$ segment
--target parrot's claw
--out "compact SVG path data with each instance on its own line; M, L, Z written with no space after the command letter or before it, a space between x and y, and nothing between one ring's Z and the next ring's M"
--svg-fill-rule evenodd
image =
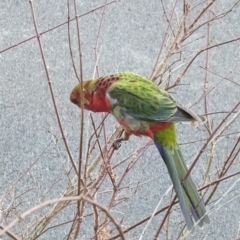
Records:
M118 150L121 146L121 142L124 140L121 138L117 139L113 142L113 144L112 145L115 150Z
M124 134L124 136L115 140L113 143L113 148L116 150L120 148L121 146L121 142L123 141L127 141L129 139L130 133L129 133L125 131Z

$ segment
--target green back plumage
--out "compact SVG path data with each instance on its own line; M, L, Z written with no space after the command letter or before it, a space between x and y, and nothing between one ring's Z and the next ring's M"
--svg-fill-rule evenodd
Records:
M119 74L121 81L114 82L108 91L108 94L112 100L112 102L125 109L126 112L139 119L153 121L163 121L167 119L171 116L177 111L176 102L167 92L162 89L158 88L152 81L148 80L142 76L129 72L125 72Z
M122 113L125 113L139 120L150 121L167 122L190 121L196 120L199 121L198 116L190 111L188 111L178 104L176 100L168 93L165 90L161 89L151 81L140 75L134 73L128 72L124 72L115 75L120 77L119 81L113 82L107 91L107 95L112 103L113 107L117 106L122 109Z
M169 151L171 151L173 154L174 149L176 149L177 145L176 135L175 124L173 123L167 128L163 129L155 134L154 137L154 141L158 142L159 143L163 146L168 147Z

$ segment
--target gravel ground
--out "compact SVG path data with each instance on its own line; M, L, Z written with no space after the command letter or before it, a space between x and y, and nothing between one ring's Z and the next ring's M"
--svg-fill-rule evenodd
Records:
M70 164L57 123L42 59L36 37L24 42L35 35L29 1L1 0L0 5L0 197L0 208L7 212L7 207L14 206L6 221L1 213L0 220L5 226L19 214L44 201L62 196L67 184L65 169ZM93 78L95 63L95 48L98 35L98 67L100 75L129 70L149 77L153 68L167 28L167 22L161 6L161 1L128 0L115 1L106 7L103 22L101 22L103 8L92 11L106 2L104 1L78 1L78 11L81 16L80 20L83 60L83 78ZM57 28L41 35L43 50L61 121L71 151L76 162L79 150L79 110L69 102L69 93L77 82L69 53L68 34L67 23ZM126 202L119 205L114 213L124 218L123 224L128 226L150 215L171 183L164 165L157 151L152 144L140 158L125 180L125 184L133 186L151 180L148 184L142 184L135 195ZM239 41L212 49L209 54L208 88L212 89L208 96L208 112L222 112L210 116L213 131L226 115L239 101L240 86L239 74L240 60ZM221 183L208 208L212 222L202 229L198 228L188 239L234 239L239 237L240 220L239 175ZM206 63L206 52L198 57L182 80L183 85L171 91L180 102L185 105L196 102L202 95ZM38 29L41 33L67 21L67 1L43 1L33 1ZM211 23L210 45L212 45L240 37L239 19L240 9L238 4L227 16ZM218 168L226 159L236 141L240 126L239 116L226 132L227 136L217 142L213 166L211 170L211 180L216 179ZM174 82L191 58L201 49L206 47L207 39L207 28L205 27L195 33L189 41L197 40L189 45L179 66L170 76ZM198 131L187 125L178 125L179 143L185 143L205 139L207 135L204 126ZM118 159L123 158L145 144L149 139L132 137L130 141L122 146ZM199 141L194 144L185 144L181 146L188 163L192 161L206 141ZM69 224L48 231L38 239L63 239L69 230ZM205 151L193 172L194 179L200 182L211 152ZM215 3L212 7L210 17L226 12L236 2L222 0ZM170 220L173 230L169 232L169 239L177 239L178 233L177 223L182 216L177 206ZM142 239L153 239L163 215L153 219ZM76 63L78 58L77 35L72 22L71 34L73 53ZM90 239L92 228L91 221L83 224L81 239ZM73 216L69 209L56 217L54 224L70 220ZM127 234L127 239L138 239L145 225L144 223ZM118 125L111 116L108 120L107 135ZM199 113L204 112L204 103L202 99L192 108ZM238 171L240 159L238 155L228 174ZM173 4L164 0L165 11L169 14ZM176 10L174 16L174 22L182 15ZM40 217L47 209L34 213ZM23 222L31 224L32 215ZM166 239L165 231L158 239ZM207 13L200 22L206 21L208 17ZM103 198L99 193L99 201L105 203ZM100 115L94 115L94 120L98 121ZM98 34L100 23L102 31ZM70 9L73 13L73 2ZM181 7L180 0L177 9ZM4 235L3 239L10 239Z

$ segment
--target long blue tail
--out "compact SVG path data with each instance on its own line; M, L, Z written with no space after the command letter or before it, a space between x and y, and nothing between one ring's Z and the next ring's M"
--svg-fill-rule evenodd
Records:
M155 144L166 165L174 187L176 194L178 198L183 215L188 229L191 230L194 225L193 218L197 222L199 226L202 226L204 222L209 223L210 221L208 215L206 214L206 210L203 202L190 175L185 181L183 185L182 182L187 172L187 167L177 143L173 150L168 147L162 146L155 140Z

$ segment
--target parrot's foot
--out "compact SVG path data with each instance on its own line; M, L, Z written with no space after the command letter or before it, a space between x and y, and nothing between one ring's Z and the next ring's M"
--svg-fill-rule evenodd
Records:
M121 142L125 140L124 138L119 138L115 140L112 145L115 150L119 149L121 146Z
M113 148L116 150L120 148L121 146L121 142L123 141L127 141L129 139L130 133L129 133L125 131L124 134L125 135L121 138L116 139L113 143Z

